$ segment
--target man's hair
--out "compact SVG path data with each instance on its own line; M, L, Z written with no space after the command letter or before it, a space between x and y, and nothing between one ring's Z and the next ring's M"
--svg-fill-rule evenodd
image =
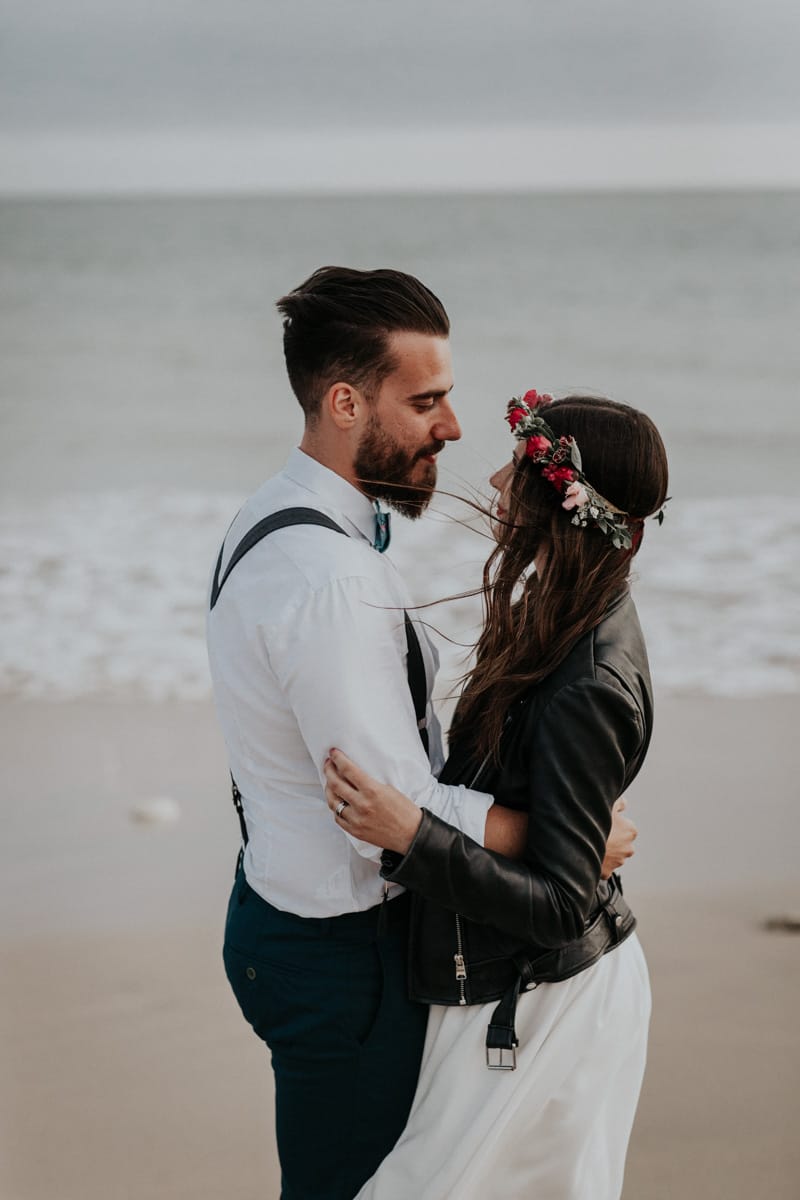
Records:
M443 305L433 293L413 276L391 269L363 271L333 266L319 268L302 284L276 302L283 317L284 352L290 383L309 423L317 420L323 395L336 381L349 382L371 397L395 366L388 344L389 335L396 332L415 332L441 337L449 336L449 320Z

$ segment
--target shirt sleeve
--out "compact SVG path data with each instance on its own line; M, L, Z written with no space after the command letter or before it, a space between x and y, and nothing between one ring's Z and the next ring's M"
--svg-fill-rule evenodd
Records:
M402 791L415 802L483 845L486 815L494 798L461 785L441 785L433 775L420 738L406 671L406 642L403 610L388 602L376 580L358 576L334 580L306 596L283 624L263 629L270 664L293 710L304 742L324 785L323 765L332 747L338 747L372 775ZM364 856L378 861L382 850L350 837L355 848Z

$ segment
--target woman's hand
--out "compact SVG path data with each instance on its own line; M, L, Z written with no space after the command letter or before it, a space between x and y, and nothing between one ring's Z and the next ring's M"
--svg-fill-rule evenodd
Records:
M388 784L381 783L360 768L341 751L333 748L324 765L326 799L338 825L352 835L371 844L403 854L407 852L416 833L422 818L421 810L407 796Z
M612 824L607 843L601 870L602 879L608 879L612 873L622 867L627 859L634 854L633 843L638 833L636 826L631 820L623 815L626 808L626 800L621 796L614 804L612 810Z

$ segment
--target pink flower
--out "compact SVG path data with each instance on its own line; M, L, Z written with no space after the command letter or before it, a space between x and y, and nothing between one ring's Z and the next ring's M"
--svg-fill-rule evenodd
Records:
M525 454L535 461L546 455L552 445L551 441L542 435L536 435L527 438Z
M524 419L527 414L522 408L517 407L510 410L507 415L507 419L512 431L516 429L516 427L522 419Z
M531 389L522 397L522 402L528 406L531 410L551 402L553 398L550 394L538 393L536 389Z
M583 485L573 481L567 488L565 494L565 498L562 503L562 507L569 511L583 506L588 503L588 495Z

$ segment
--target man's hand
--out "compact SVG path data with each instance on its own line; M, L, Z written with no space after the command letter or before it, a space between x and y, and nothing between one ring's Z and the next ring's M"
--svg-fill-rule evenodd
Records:
M524 857L527 845L528 813L510 809L495 803L488 810L485 827L484 846L513 859L520 860Z
M636 827L632 821L623 815L626 808L626 800L622 797L615 802L612 811L612 824L601 869L601 875L603 879L609 878L613 872L623 866L625 861L634 854L633 843L638 834Z

